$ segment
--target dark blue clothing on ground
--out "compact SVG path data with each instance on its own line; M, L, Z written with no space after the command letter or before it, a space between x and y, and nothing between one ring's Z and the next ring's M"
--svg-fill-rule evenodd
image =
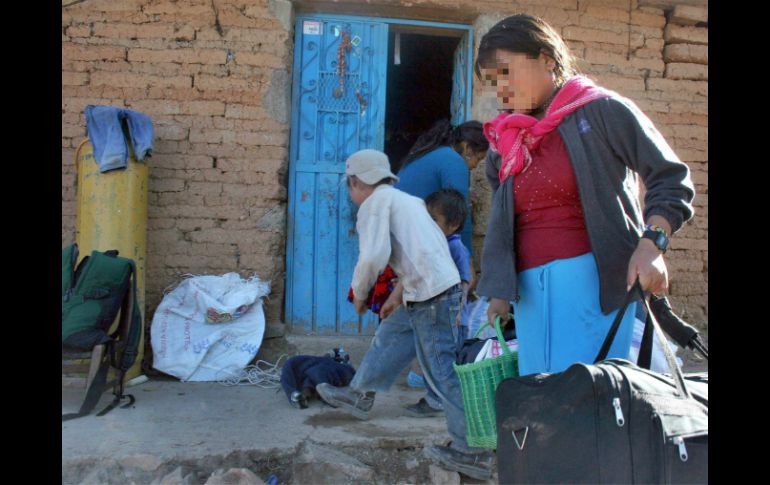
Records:
M348 386L356 371L351 365L338 362L330 357L320 357L305 355L298 355L288 359L283 367L280 380L283 389L290 402L293 391L301 391L308 388L315 392L315 386L321 383L327 383L336 387Z
M136 160L143 160L147 155L151 155L153 144L154 132L151 118L142 113L118 107L88 105L85 109L85 114L88 136L94 148L93 153L101 172L105 172L126 167L129 149L122 127L122 122L126 123L133 148Z
M450 253L454 261L460 275L461 281L470 283L471 278L470 265L470 253L466 246L463 244L460 234L456 233L447 237Z
M468 210L464 225L460 233L466 248L472 248L472 234L469 197L470 173L466 162L455 150L448 146L442 146L406 164L398 173L400 180L395 184L396 188L416 197L424 199L434 192L444 188L453 188L459 191L465 199Z

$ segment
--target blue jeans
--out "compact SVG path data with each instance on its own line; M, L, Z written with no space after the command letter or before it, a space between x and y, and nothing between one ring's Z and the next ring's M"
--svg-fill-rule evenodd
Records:
M426 383L435 389L444 407L449 435L452 439L452 447L464 452L473 451L467 446L465 417L459 381L453 369L459 330L454 324L461 306L462 290L456 286L425 302L409 303L406 307L402 305L378 326L371 344L349 386L361 392L372 391L387 391L401 373L416 356L423 370Z
M123 132L123 122L126 124L136 160L141 161L153 150L154 131L151 118L142 113L118 107L88 105L85 109L85 114L88 136L93 146L94 157L99 167L101 173L116 169L125 168L129 154L129 148Z
M428 405L434 409L438 409L443 410L443 404L441 399L436 392L430 385L426 383L426 393L425 398ZM459 331L455 334L456 338L456 351L459 353L462 349L463 343L468 337L468 325L463 325L458 328Z

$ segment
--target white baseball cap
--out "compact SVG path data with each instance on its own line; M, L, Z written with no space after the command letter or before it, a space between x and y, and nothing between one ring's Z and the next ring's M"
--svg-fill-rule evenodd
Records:
M345 172L347 176L355 176L363 182L367 184L372 185L388 177L393 178L396 182L400 179L391 172L388 158L386 154L380 151L372 149L365 149L356 152L349 156L346 162L346 168Z

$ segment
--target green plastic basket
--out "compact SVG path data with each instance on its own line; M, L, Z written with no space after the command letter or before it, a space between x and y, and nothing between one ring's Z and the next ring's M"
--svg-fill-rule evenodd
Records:
M487 359L474 363L460 365L454 364L454 368L460 383L466 419L466 438L469 446L494 449L497 445L495 402L495 391L502 380L509 377L518 376L518 353L509 350L507 344L501 344L502 355L492 359ZM500 325L500 317L496 317L494 326L499 342L505 342ZM489 324L488 323L480 327L476 335Z

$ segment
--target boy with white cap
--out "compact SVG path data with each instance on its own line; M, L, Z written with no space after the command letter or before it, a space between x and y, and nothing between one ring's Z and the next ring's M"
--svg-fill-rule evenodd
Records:
M403 304L383 309L385 318L378 327L370 346L349 386L340 388L321 383L316 389L325 402L366 420L373 405L376 391L386 391L416 355L424 371L424 376L436 390L444 405L452 445L427 447L424 452L447 468L481 480L491 478L493 457L490 453L468 447L466 439L466 425L459 381L454 371L457 328L454 324L461 305L460 277L450 253L444 234L429 214L422 199L407 194L391 186L399 179L391 172L387 156L379 151L368 149L355 152L346 161L347 184L351 200L359 206L356 227L359 238L359 256L351 282L356 310L360 315L366 311L365 298L380 272L389 264L400 280L394 292Z

